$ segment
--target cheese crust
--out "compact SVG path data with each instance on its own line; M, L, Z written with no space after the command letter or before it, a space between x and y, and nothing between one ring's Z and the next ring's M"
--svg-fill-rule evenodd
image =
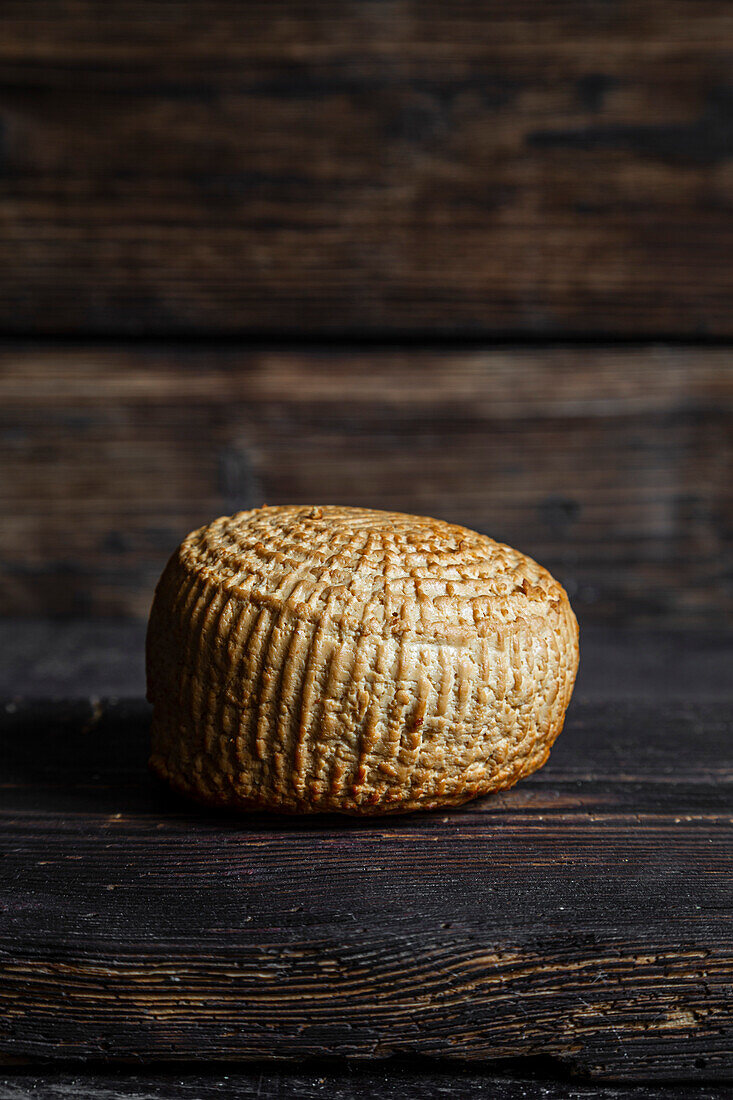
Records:
M564 589L534 560L475 531L429 518L357 508L292 506L261 508L218 519L188 536L171 558L156 589L147 635L147 695L153 706L151 769L180 792L205 803L243 810L375 814L450 806L511 785L543 765L562 726L578 666L578 626Z

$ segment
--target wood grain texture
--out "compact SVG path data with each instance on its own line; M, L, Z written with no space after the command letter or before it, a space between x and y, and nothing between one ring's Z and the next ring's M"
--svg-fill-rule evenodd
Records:
M731 536L733 529L733 359L727 350L661 347L474 350L239 350L235 347L31 347L21 343L0 348L0 501L4 518L0 535L0 590L5 614L147 615L155 582L172 550L190 530L222 514L264 503L350 504L428 514L477 529L534 556L565 585L581 620L714 627L733 622Z
M0 18L0 117L3 137L0 181L0 330L17 333L395 332L587 334L733 333L731 156L733 152L733 16L726 0L582 0L490 2L279 0L241 4L226 0L127 0L111 5L101 0L5 0Z
M566 1079L537 1078L524 1075L498 1076L490 1070L432 1064L408 1066L392 1062L384 1066L354 1065L346 1069L334 1069L332 1065L293 1069L264 1066L253 1069L231 1066L206 1071L170 1070L53 1070L16 1071L0 1077L0 1100L113 1100L257 1100L394 1100L554 1100L729 1100L730 1090L727 1085L676 1084L673 1094L669 1085L583 1083Z
M7 1057L205 1059L339 1056L381 1058L404 1052L460 1061L543 1055L601 1078L724 1079L733 1077L731 820L733 768L731 715L711 704L576 705L547 767L513 790L455 812L415 815L390 824L226 816L187 806L153 784L145 772L148 710L141 704L7 705L3 718L2 911L0 918L0 1052Z

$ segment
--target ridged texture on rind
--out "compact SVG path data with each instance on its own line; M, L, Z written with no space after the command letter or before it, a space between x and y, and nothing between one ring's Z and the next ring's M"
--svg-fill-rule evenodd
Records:
M208 803L237 808L303 812L383 813L458 804L478 795L509 786L542 765L562 725L578 665L578 626L563 588L532 559L465 528L422 517L351 508L294 506L259 509L222 518L191 534L173 555L158 585L150 617L147 646L148 697L153 705L151 768L181 792Z

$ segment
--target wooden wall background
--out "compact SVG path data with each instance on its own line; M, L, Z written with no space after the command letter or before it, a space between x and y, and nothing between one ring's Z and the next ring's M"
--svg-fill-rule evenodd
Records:
M219 513L260 502L348 502L432 513L480 528L537 556L564 580L583 621L719 626L733 621L733 8L726 0L467 0L253 0L4 0L0 18L0 595L5 614L144 616L165 557L188 530Z

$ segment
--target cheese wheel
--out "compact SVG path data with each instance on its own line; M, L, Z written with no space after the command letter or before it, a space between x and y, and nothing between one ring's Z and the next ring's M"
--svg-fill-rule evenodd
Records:
M178 791L206 803L242 810L371 814L450 806L510 785L542 766L563 723L578 665L578 626L564 589L533 559L466 528L425 517L347 507L263 507L218 519L188 536L170 559L156 590L147 634L147 695L153 707L151 768Z

